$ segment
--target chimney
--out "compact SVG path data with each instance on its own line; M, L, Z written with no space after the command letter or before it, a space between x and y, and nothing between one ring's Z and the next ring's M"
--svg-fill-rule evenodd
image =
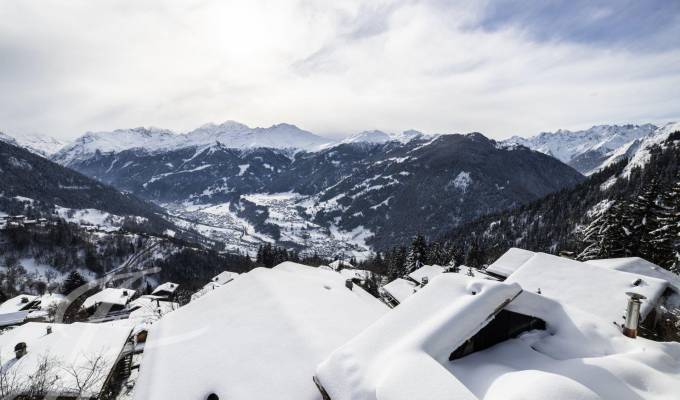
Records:
M623 330L623 334L628 337L633 338L637 338L637 333L640 315L640 310L641 300L646 299L643 295L631 292L625 292L629 297L628 303Z
M21 342L16 345L14 349L16 357L16 359L19 359L24 356L27 352L27 346L25 342Z
M429 283L429 278L427 276L423 276L421 279L421 285L424 286Z
M128 296L128 292L129 291L125 290L122 292L122 296L124 297Z
M47 326L46 330L46 334L49 335L52 333L52 328L51 326Z
M347 279L345 283L345 286L350 290L352 290L353 286L353 282L352 279Z

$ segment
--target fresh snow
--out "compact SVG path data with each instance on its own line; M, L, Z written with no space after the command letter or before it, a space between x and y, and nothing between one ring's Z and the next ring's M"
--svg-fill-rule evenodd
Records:
M135 291L130 289L116 288L106 288L89 297L83 302L83 308L89 308L99 304L116 305L125 306L135 294Z
M503 277L508 277L527 261L537 253L526 250L517 248L511 248L493 263L487 267L486 271Z
M643 320L653 309L668 285L668 281L633 273L618 271L543 253L536 253L510 275L506 281L520 284L524 290L536 293L540 290L541 295L575 307L595 315L607 321L622 324L624 311L628 300L627 292L633 292L641 294L646 297L641 306L640 314ZM640 284L634 284L639 278Z
M135 399L143 400L170 399L204 399L212 392L222 399L243 400L271 399L312 400L320 399L320 395L311 378L315 367L335 349L356 335L387 312L387 307L355 285L352 290L346 289L344 277L334 272L287 262L272 269L258 268L217 289L212 293L165 316L151 327L138 380L135 389Z

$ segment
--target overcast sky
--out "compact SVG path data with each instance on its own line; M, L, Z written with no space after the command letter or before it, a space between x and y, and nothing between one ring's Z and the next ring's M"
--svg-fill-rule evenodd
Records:
M352 0L327 1L127 0L0 0L0 130L13 134L37 132L68 139L86 132L151 125L184 132L208 122L235 120L257 127L286 121L322 135L338 137L372 128L395 132L412 128L430 133L481 132L496 139L563 128L576 129L602 123L661 122L680 119L680 0L612 1L412 1Z

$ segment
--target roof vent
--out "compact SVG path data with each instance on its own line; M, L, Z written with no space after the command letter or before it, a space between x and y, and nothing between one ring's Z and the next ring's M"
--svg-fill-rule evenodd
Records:
M123 290L122 295L124 297L128 296L128 292L127 290Z
M21 303L23 303L24 304L29 302L29 300L26 296L22 296L24 297L21 297Z
M49 335L52 333L52 328L51 326L47 326L46 330L46 334Z
M641 285L643 281L641 278L638 278L633 281L632 286L636 287Z
M424 276L421 278L421 282L422 286L424 286L428 284L429 280L430 279L426 276Z

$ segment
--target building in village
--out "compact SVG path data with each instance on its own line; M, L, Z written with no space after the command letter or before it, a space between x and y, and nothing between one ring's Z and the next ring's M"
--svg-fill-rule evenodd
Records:
M165 299L169 301L173 301L175 297L175 294L179 286L177 283L169 282L165 282L154 289L151 294Z
M70 324L55 324L31 322L3 333L0 337L0 355L3 398L12 398L31 395L37 398L82 399L92 399L105 398L117 377L119 363L125 356L126 347L130 334L130 327L107 324L76 323Z

